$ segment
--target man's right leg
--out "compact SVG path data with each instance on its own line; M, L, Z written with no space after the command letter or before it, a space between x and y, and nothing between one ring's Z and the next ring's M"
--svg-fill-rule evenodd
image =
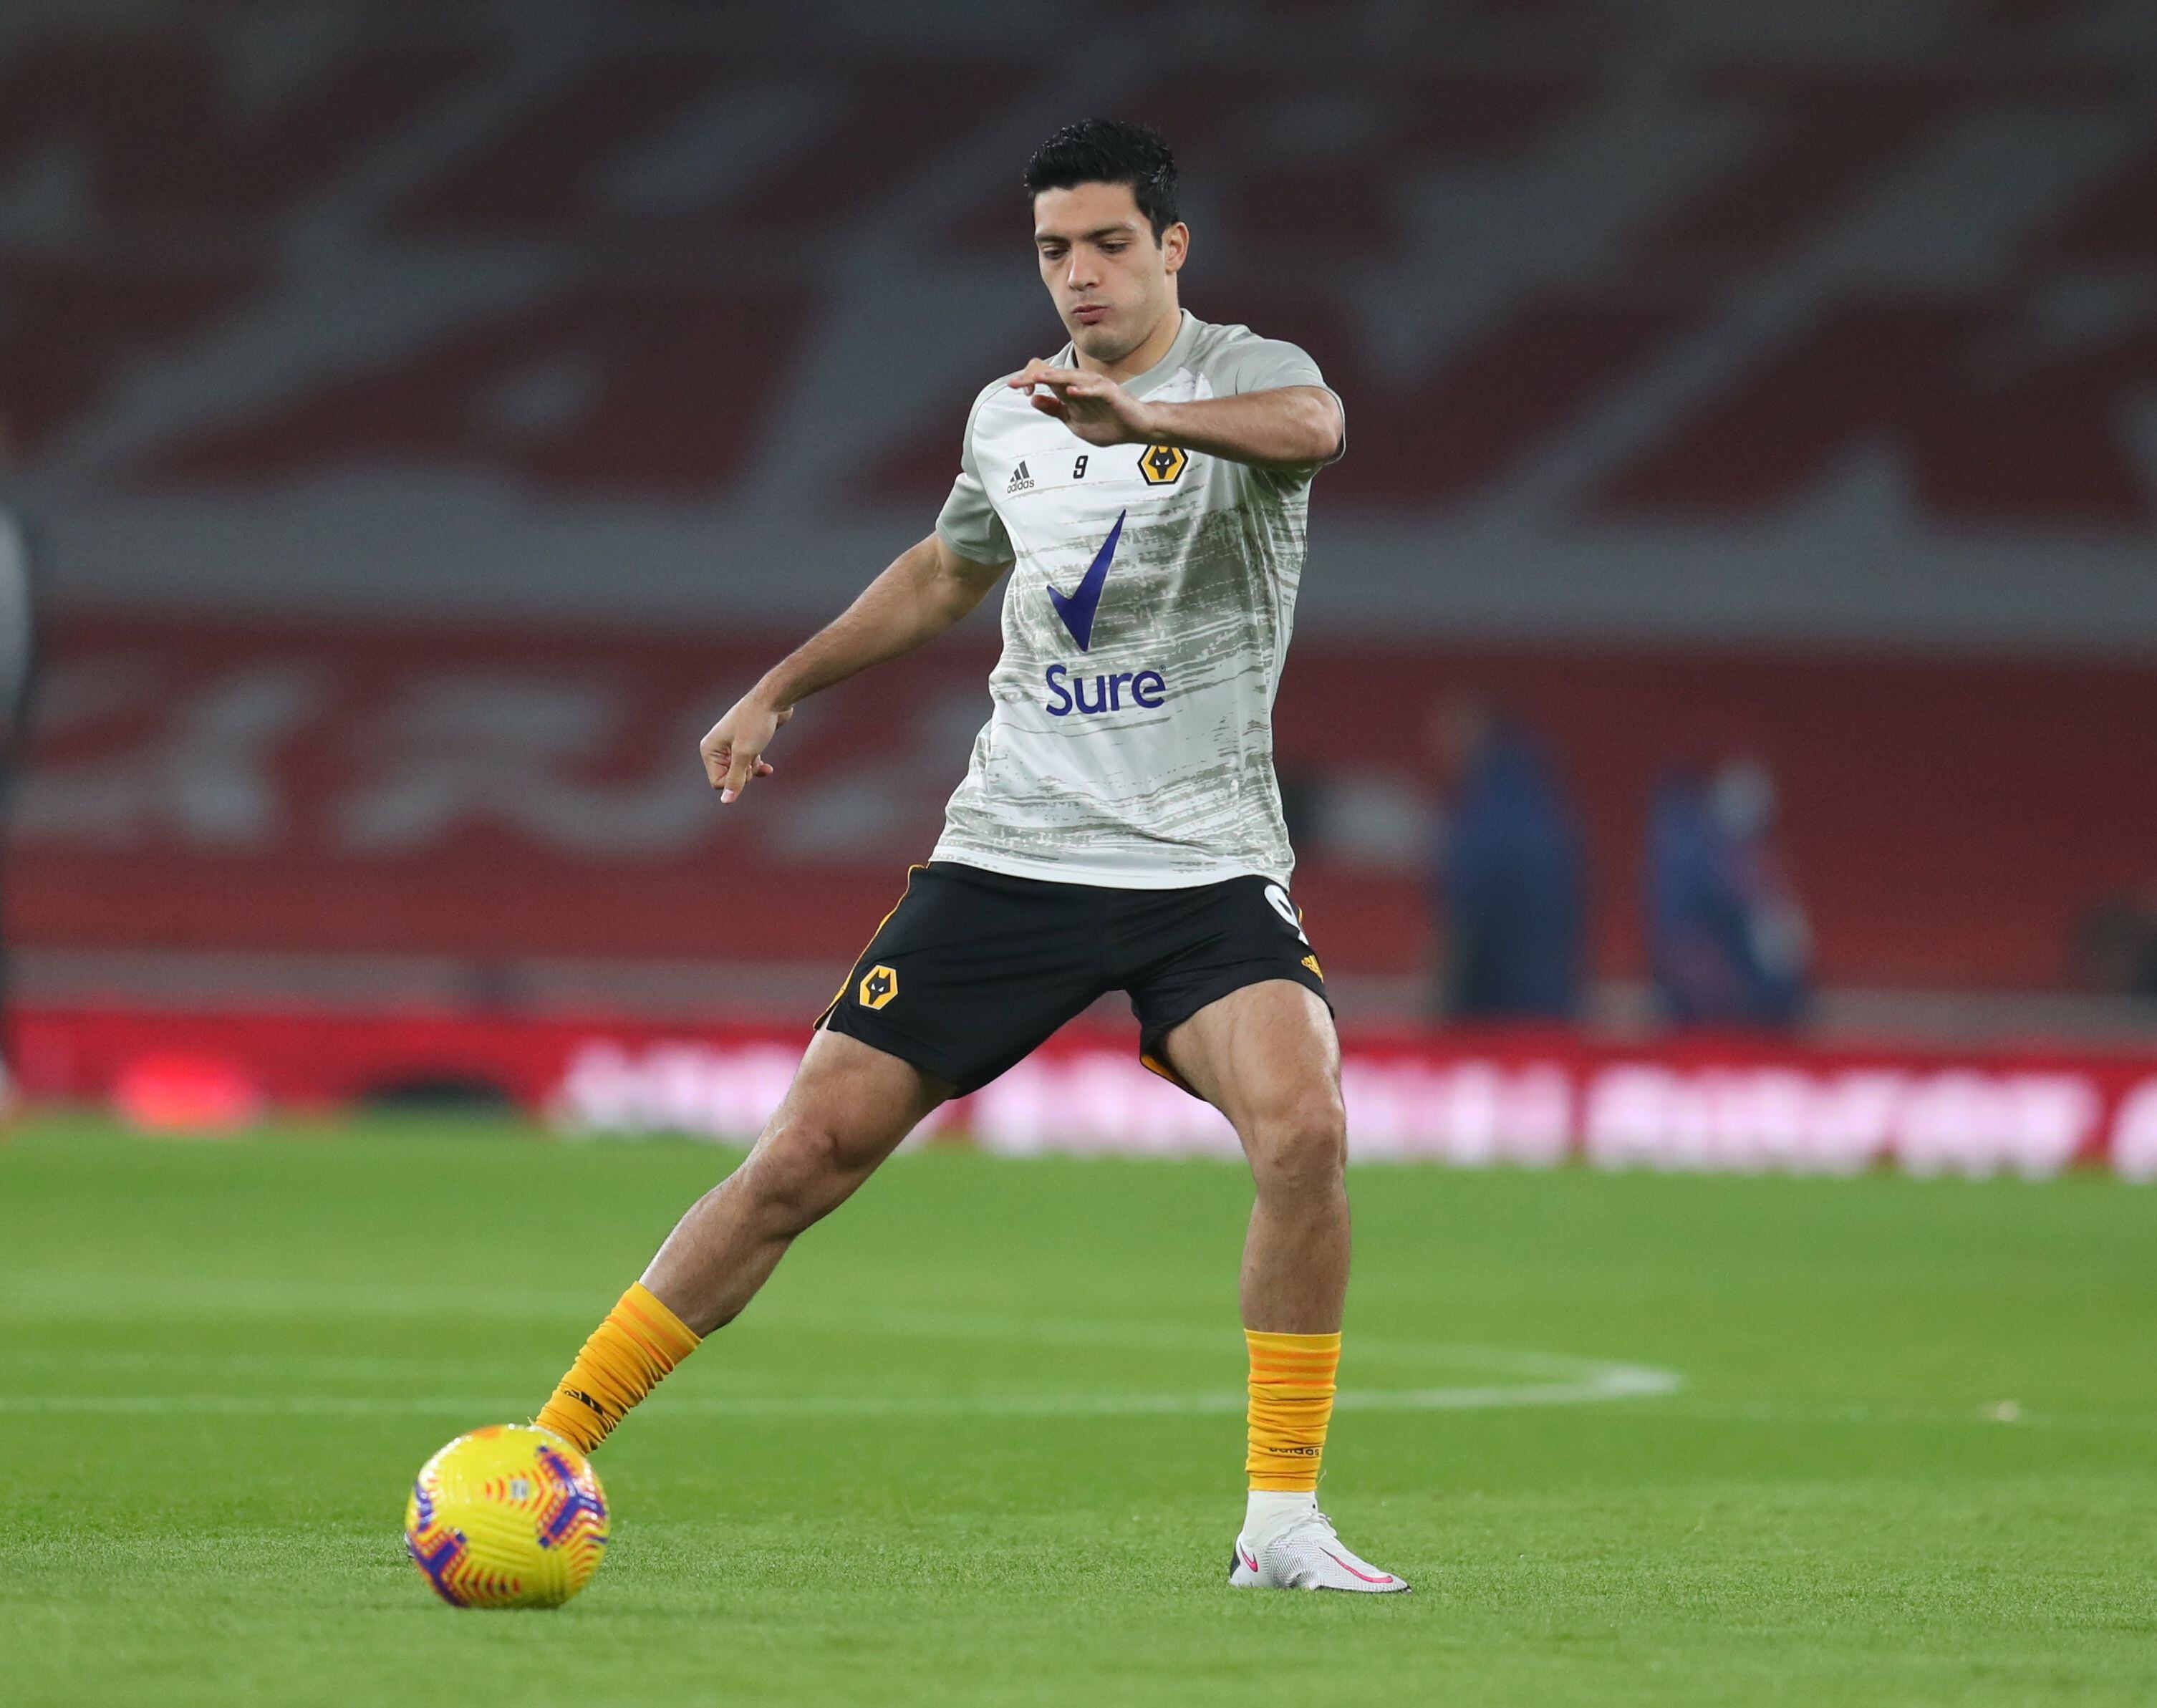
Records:
M683 1216L646 1270L593 1335L536 1421L589 1452L707 1335L739 1314L796 1237L845 1201L952 1088L897 1057L843 1034L821 1029L815 1034L785 1098L743 1164Z

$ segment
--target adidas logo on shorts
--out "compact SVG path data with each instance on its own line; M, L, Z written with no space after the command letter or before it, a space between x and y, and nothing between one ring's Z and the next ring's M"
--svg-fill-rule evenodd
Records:
M1026 462L1022 460L1015 469L1006 490L1007 495L1030 489L1033 486L1034 483Z

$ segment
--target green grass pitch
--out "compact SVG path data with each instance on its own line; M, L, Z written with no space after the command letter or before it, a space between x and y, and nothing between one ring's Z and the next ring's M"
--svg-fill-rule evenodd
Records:
M946 1150L902 1157L798 1249L749 1315L703 1350L598 1457L615 1511L615 1546L590 1590L559 1613L463 1614L437 1604L403 1556L399 1524L410 1475L453 1433L533 1411L593 1321L729 1155L687 1144L557 1145L503 1124L386 1121L203 1145L132 1140L89 1120L33 1122L0 1147L0 1697L12 1704L2149 1704L2157 1687L2157 1192L2086 1177L2032 1185L1362 1169L1354 1180L1359 1241L1343 1386L1366 1398L1336 1417L1324 1494L1351 1545L1415 1580L1413 1597L1233 1593L1223 1582L1242 1494L1233 1283L1248 1182L1218 1164L1001 1161ZM1671 1392L1594 1399L1615 1365L1676 1377Z

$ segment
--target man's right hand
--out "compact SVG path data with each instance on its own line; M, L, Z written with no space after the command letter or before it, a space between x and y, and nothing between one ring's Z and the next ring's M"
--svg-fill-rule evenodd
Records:
M851 678L869 667L912 651L950 627L976 606L1010 563L985 564L962 557L934 532L897 558L846 610L771 670L704 737L700 749L710 785L730 804L754 778L772 774L762 754L800 699Z
M774 768L762 759L762 753L780 727L794 715L792 707L773 707L753 692L737 702L703 738L699 749L710 785L720 791L722 804L733 802L753 778L771 774Z

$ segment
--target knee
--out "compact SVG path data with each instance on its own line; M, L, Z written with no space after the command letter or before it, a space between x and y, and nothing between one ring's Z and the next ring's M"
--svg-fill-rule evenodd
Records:
M1345 1168L1346 1145L1345 1112L1338 1097L1330 1092L1295 1098L1263 1112L1252 1121L1246 1145L1260 1195L1277 1193L1300 1196L1337 1189Z
M825 1124L794 1117L776 1124L764 1134L744 1167L744 1182L759 1218L775 1231L790 1237L806 1229L845 1198L855 1181L841 1136Z

